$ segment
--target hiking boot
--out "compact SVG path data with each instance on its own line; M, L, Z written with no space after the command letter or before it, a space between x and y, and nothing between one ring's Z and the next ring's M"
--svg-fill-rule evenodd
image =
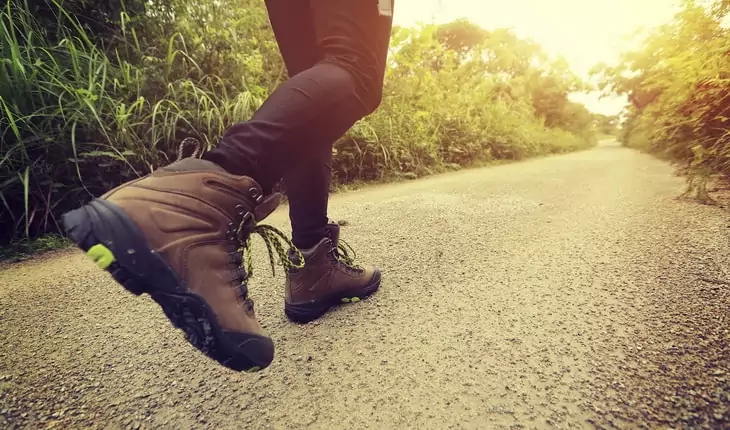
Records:
M336 304L356 302L373 294L380 286L381 274L378 268L357 266L354 262L354 251L352 257L339 240L339 225L331 223L326 226L327 236L311 249L301 250L304 260L304 267L292 267L288 270L285 288L285 313L290 320L302 323L309 322L320 317ZM289 257L292 262L300 261L295 249L289 249Z
M282 233L270 226L256 225L279 206L281 195L276 193L264 199L260 186L250 177L231 175L212 162L196 158L184 158L145 176L122 185L84 206L63 215L63 222L68 235L100 268L109 272L115 280L135 295L148 294L157 302L173 325L185 333L186 340L199 350L225 367L238 371L257 371L269 366L274 356L274 343L256 320L253 301L248 294L247 281L251 275L249 240L252 233L261 234L272 256L271 245L275 247L285 267L291 264L279 239L293 246ZM245 254L247 266L242 263Z

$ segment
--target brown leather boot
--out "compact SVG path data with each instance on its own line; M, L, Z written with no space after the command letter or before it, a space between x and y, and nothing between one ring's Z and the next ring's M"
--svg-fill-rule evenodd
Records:
M379 269L372 267L364 267L356 265L346 249L339 241L339 225L330 222L326 228L328 236L311 249L301 251L305 261L303 268L293 267L288 270L285 288L285 313L291 321L304 323L320 318L335 304L356 302L369 296L379 289L381 277ZM292 262L299 262L295 249L290 249L289 256Z
M247 281L251 274L250 262L246 268L242 263L244 251L249 252L249 237L253 232L261 234L270 250L272 245L278 250L282 263L288 268L291 264L276 235L292 246L282 233L269 226L256 225L279 205L281 194L276 194L264 199L260 186L250 177L230 175L212 162L195 158L185 158L142 178L119 186L98 199L62 216L68 236L102 269L107 270L124 288L137 295L147 293L157 302L174 326L184 331L187 340L206 355L233 370L256 371L267 367L274 358L274 345L256 319L253 302L248 295Z

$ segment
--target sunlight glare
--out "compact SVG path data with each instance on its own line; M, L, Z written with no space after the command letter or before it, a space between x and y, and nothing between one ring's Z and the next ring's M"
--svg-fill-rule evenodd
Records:
M512 28L519 37L535 39L551 57L562 55L576 74L588 80L588 71L599 62L614 63L619 60L620 52L631 46L629 35L641 27L650 28L669 21L679 5L679 0L616 0L611 2L592 0L511 0L507 2L494 0L395 0L394 24L409 26L419 23L443 23L464 17L487 29ZM616 97L600 99L598 93L586 94L576 94L572 98L584 104L592 111L608 114L617 114L626 102Z

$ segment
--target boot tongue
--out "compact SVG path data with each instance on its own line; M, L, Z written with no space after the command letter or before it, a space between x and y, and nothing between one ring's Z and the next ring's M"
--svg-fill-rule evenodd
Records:
M254 216L256 221L258 222L264 219L270 215L280 204L282 198L282 194L277 192L272 194L268 196L259 203L254 210Z
M164 167L159 168L158 171L214 171L226 173L225 169L210 161L191 157L182 159Z

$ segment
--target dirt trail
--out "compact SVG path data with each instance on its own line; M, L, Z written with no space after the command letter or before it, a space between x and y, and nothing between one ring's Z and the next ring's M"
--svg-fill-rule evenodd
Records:
M273 279L260 240L255 245L258 270L251 288L263 323L278 346L274 365L258 375L236 374L217 366L188 345L149 298L137 299L120 288L75 250L60 252L0 270L0 428L241 428L245 429L466 428L730 428L730 272L728 212L712 207L674 200L684 186L665 163L613 144L583 152L491 168L464 171L401 184L377 186L332 197L331 216L349 221L341 236L356 249L359 258L383 268L383 289L369 300L340 308L315 323L303 326L287 322L283 312L283 277L279 269ZM286 207L281 207L267 222L288 231Z

